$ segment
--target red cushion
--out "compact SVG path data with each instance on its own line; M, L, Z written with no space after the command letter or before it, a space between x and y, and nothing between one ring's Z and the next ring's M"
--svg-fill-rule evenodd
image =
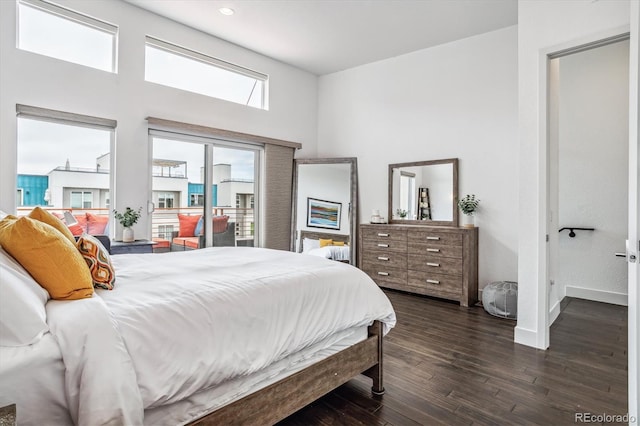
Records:
M158 244L156 244L152 247L155 249L162 248L169 248L170 246L170 241L162 238L156 237L155 237L151 239Z
M87 227L87 218L86 214L81 214L79 215L74 215L75 220L76 219L78 223L70 226L68 225L69 228L73 235L76 236L82 235L86 231Z
M98 216L90 213L86 213L87 221L87 233L91 235L104 235L107 223L110 217L102 215Z
M173 239L173 244L184 246L196 249L199 248L199 242L200 238L198 237L187 237L181 238L177 237Z
M229 218L229 216L227 215L224 215L220 216L214 216L213 219L213 232L214 234L221 233L225 232L227 230L227 226Z
M179 224L179 232L178 237L191 237L195 236L195 229L199 219L201 215L186 215L178 214Z

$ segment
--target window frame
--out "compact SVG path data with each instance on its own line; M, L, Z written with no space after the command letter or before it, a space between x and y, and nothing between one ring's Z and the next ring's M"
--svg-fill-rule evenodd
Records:
M190 194L190 196L189 207L195 206L197 207L204 206L204 193L202 194L197 193L194 193Z
M116 120L43 108L20 104L16 104L16 128L18 119L25 119L39 121L43 121L63 125L91 128L104 131L109 131L110 135L109 150L110 154L109 171L109 198L110 204L107 210L110 225L114 223L113 211L112 206L117 197L115 168L116 160L116 138L117 122ZM115 226L109 226L109 233L111 237L114 234ZM15 178L15 186L17 189L17 169L14 176ZM16 135L16 149L19 142Z
M119 26L110 23L47 1L39 0L18 0L16 11L16 48L33 53L49 57L71 63L117 74L118 70L118 46ZM62 19L82 25L89 28L103 32L112 36L111 61L111 70L107 70L89 65L79 63L62 58L28 50L20 47L20 6L24 6L44 12Z
M146 48L150 47L172 54L208 65L262 82L261 87L261 101L258 109L264 110L268 110L268 100L267 102L269 77L268 75L215 57L211 56L147 35L145 42L145 58L146 56ZM252 107L249 103L250 97L246 104L244 104L199 92L194 92L205 96L236 103L243 105ZM163 83L159 83L146 80L146 68L148 65L145 60L145 81L173 88L179 90L186 90Z
M175 193L171 192L163 191L159 191L157 192L158 200L158 208L176 208L175 205ZM167 200L171 200L171 206L166 206L167 202ZM166 205L162 206L160 205L161 201Z
M254 153L254 208L254 220L253 224L254 246L259 248L262 243L260 236L260 223L263 219L260 202L263 191L262 184L264 177L261 173L264 169L262 163L265 157L264 145L248 141L233 140L216 137L206 136L154 128L150 125L148 132L149 171L152 170L154 137L180 142L201 144L204 148L205 154L205 177L204 188L208 187L213 177L213 151L216 147L250 151ZM203 206L203 215L206 223L211 223L213 211L212 198L205 188L204 195L205 201ZM205 240L205 247L213 247L213 233L212 227L205 226L204 232ZM149 187L150 200L153 200L153 188L153 176L152 174ZM152 219L149 224L150 234L152 233ZM240 224L236 223L236 231Z
M78 190L70 190L70 208L73 209L83 210L88 209L93 209L94 196L92 191ZM81 207L73 206L73 194L80 194ZM88 194L89 198L89 201L91 205L87 207L85 204L87 202L85 198Z

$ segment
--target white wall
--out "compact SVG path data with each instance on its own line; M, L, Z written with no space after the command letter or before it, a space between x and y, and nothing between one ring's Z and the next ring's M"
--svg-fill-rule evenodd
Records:
M386 213L388 184L388 164L459 157L459 195L474 193L482 200L475 224L480 227L479 260L480 288L495 280L516 280L517 268L517 27L510 27L500 30L320 77L319 90L318 155L330 157L358 157L360 203L360 222L367 223L373 208Z
M519 284L518 321L514 336L517 342L545 349L549 345L547 329L548 294L546 250L547 218L547 174L546 161L547 155L546 134L547 130L546 113L546 54L624 31L620 27L629 25L629 2L615 0L594 2L590 0L562 1L547 0L520 0L518 6L518 112L519 148L519 201L518 278Z
M567 230L559 234L558 273L555 281L560 287L560 293L610 303L627 304L627 266L624 259L614 257L613 253L624 251L627 234L628 212L627 204L628 191L629 57L629 42L625 41L559 58L559 227L570 225L596 228L595 232L576 231L576 237L570 238Z
M317 137L317 77L313 75L174 22L120 1L106 0L59 0L62 5L119 26L118 74L109 73L16 49L16 1L0 1L0 62L2 66L0 79L0 210L15 211L16 139L16 116L15 107L17 103L117 120L115 167L116 187L114 208L120 210L127 206L145 206L150 193L151 166L145 117L152 116L303 143L302 155L315 156ZM155 84L144 82L144 48L146 34L268 74L270 89L269 110L265 111ZM149 237L150 216L142 219L136 227L136 235Z

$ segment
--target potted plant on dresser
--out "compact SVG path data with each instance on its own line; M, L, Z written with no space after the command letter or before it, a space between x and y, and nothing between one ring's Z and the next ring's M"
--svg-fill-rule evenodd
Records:
M463 213L462 222L463 227L473 228L475 225L474 213L478 210L479 199L476 199L475 194L467 195L458 201L458 206Z
M114 210L114 216L119 222L123 227L122 242L135 242L134 232L131 227L138 221L141 216L141 207L136 210L131 209L130 207L126 207L124 213L120 213L116 210Z

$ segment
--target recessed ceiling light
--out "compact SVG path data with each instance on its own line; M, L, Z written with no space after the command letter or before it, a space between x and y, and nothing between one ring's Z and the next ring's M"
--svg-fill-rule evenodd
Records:
M234 14L235 12L233 9L225 7L223 7L219 9L219 11L220 13L226 16L230 16Z

